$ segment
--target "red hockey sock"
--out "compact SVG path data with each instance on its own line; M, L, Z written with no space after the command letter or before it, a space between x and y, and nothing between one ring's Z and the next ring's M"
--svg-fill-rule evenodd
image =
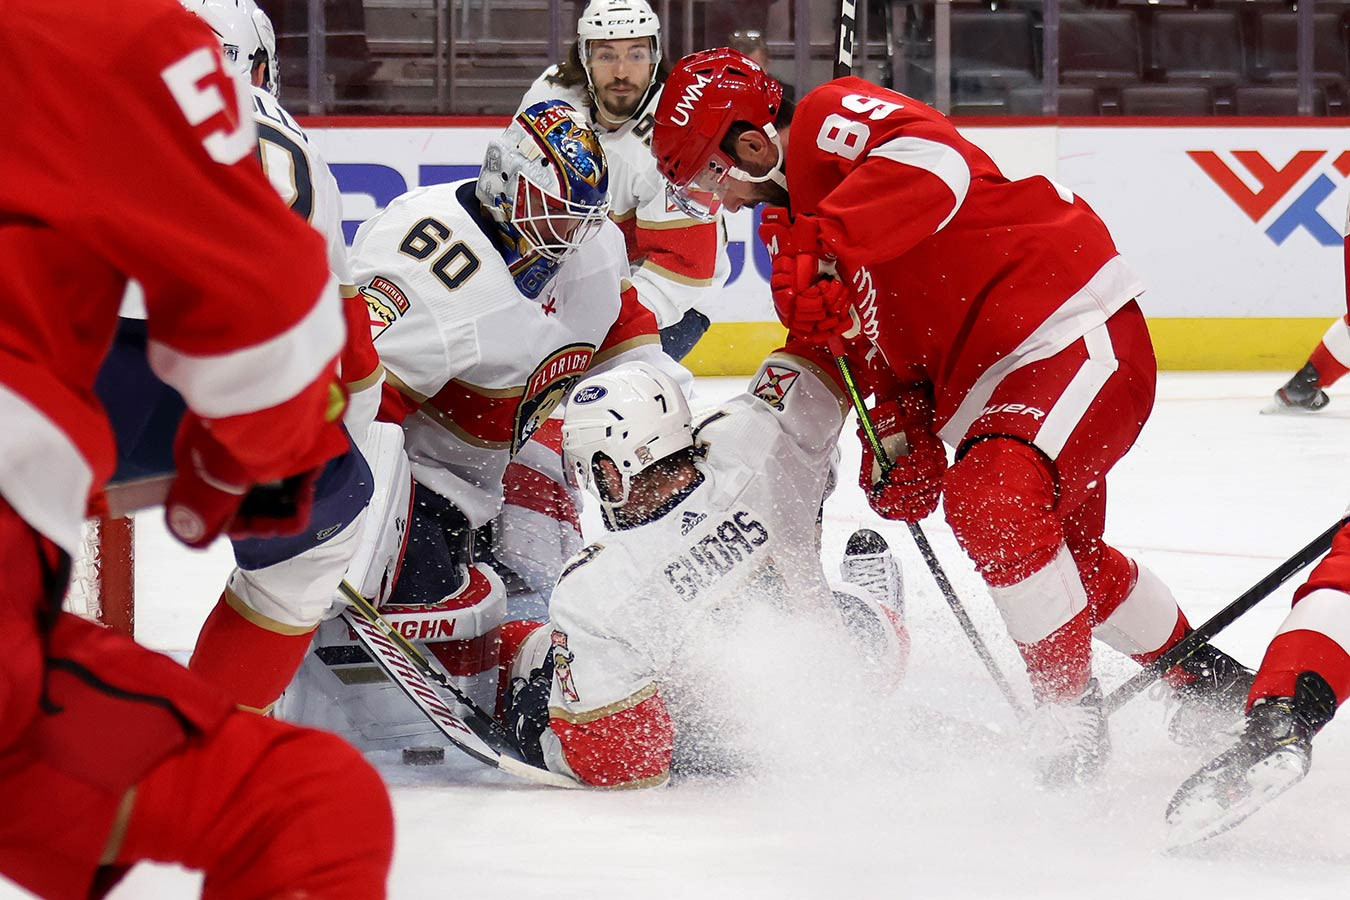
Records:
M1306 630L1297 630L1278 634L1268 649L1259 669L1248 698L1248 707L1257 700L1269 696L1293 697L1297 676L1304 672L1313 671L1322 676L1335 692L1338 705L1345 703L1350 696L1350 655L1336 642L1318 632Z
M1025 660L1034 696L1038 702L1070 702L1082 695L1091 676L1091 631L1088 613L1085 609L1047 637L1033 644L1017 644Z
M1323 388L1333 385L1349 371L1327 348L1324 342L1319 342L1309 359L1317 371L1319 384Z
M227 589L204 624L189 662L189 669L221 689L240 707L267 713L291 681L310 646L315 629L290 626L274 621L247 607Z

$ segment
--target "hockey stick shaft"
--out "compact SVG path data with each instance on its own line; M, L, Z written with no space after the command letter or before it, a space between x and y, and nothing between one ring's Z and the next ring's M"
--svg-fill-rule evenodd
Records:
M1111 692L1105 699L1104 706L1108 715L1117 710L1171 668L1187 659L1206 643L1255 606L1300 571L1325 554L1330 548L1335 535L1350 519L1341 519L1292 556L1162 655Z
M514 739L496 719L484 710L470 697L431 664L422 653L387 620L379 612L363 595L344 579L339 586L339 593L360 615L378 629L417 670L425 678L447 691L474 716L493 737L518 750Z
M1019 717L1025 716L1026 712L989 650L961 602L919 523L911 522L907 527L945 601L951 609L972 647L1010 706ZM865 436L883 475L894 466L882 445L853 375L840 338L831 338L829 347Z

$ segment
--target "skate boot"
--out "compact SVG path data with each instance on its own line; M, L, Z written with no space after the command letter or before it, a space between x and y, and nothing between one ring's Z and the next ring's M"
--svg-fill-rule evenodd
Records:
M1095 678L1090 680L1084 692L1077 700L1064 703L1044 703L1035 710L1028 726L1028 739L1035 758L1040 783L1043 787L1056 788L1085 784L1099 775L1109 757L1110 742L1101 689Z
M1311 739L1333 716L1337 698L1325 680L1312 671L1299 674L1294 697L1267 697L1256 702L1248 714L1244 730L1236 745L1224 752L1185 781L1169 803L1166 813L1169 846L1176 848L1202 841L1232 828L1306 776L1311 762Z
M904 595L902 574L885 539L875 531L868 529L859 529L852 534L848 540L840 567L840 574L843 580L870 591L884 607L895 613L903 615Z
M1240 726L1255 673L1213 646L1206 644L1177 666L1193 679L1174 690L1175 709L1168 723L1168 733L1171 740L1181 746L1200 747L1226 731Z
M1317 412L1329 405L1329 397L1320 386L1320 376L1312 362L1308 362L1283 386L1275 393L1273 402L1263 411L1267 413L1297 412Z

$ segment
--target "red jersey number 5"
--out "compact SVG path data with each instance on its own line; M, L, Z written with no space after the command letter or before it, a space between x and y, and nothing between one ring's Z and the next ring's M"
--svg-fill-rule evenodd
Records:
M185 117L194 128L223 113L222 126L211 131L202 138L203 147L214 161L225 165L232 165L253 151L256 142L251 119L240 114L243 99L239 93L239 84L221 68L218 53L208 48L199 48L163 69L161 76ZM236 96L227 98L220 86L227 85Z

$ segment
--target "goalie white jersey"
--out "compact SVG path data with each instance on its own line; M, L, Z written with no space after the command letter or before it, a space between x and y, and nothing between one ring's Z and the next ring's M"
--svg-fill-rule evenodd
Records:
M540 630L542 647L527 648L517 660L552 646L555 669L549 706L550 725L541 742L550 769L590 783L638 785L665 778L660 765L633 756L633 742L613 735L649 731L650 705L658 693L679 731L682 710L700 706L684 700L705 692L709 681L691 647L714 645L726 651L726 632L757 603L797 620L825 616L839 624L819 555L818 515L832 467L832 457L844 415L844 401L833 383L800 358L774 355L761 368L752 393L739 396L695 420L695 441L706 449L697 466L704 480L660 517L632 529L611 532L582 551L567 565L553 593L549 625ZM575 762L608 760L590 772Z
M707 302L722 286L731 273L721 221L702 223L690 218L668 201L666 180L660 175L650 149L650 136L660 91L656 89L643 109L617 129L610 130L595 118L593 100L584 85L567 87L556 83L557 66L549 68L533 83L520 104L520 110L543 100L560 99L585 113L603 147L609 167L610 215L623 231L631 271L629 276L642 302L654 313L661 328L676 324L686 311Z
M654 317L640 304L627 278L622 235L611 222L568 257L536 300L522 294L482 223L473 180L415 190L398 198L359 229L352 248L353 277L369 308L376 347L397 397L386 390L385 417L405 417L406 446L415 479L455 503L476 527L489 522L502 507L502 472L585 371L639 358L665 369L687 387L693 378L661 352Z

